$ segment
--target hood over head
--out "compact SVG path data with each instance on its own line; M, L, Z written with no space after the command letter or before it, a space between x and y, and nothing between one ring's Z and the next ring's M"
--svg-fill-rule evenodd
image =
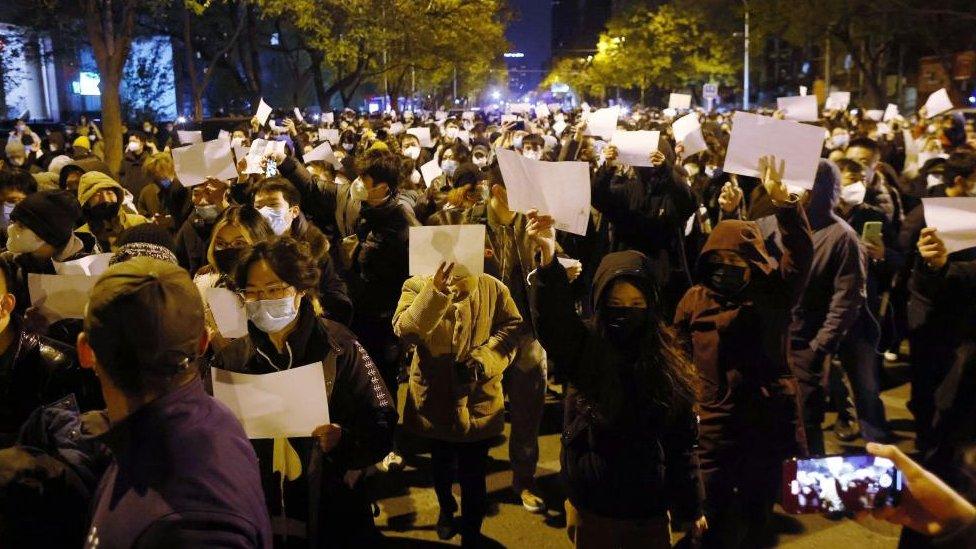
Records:
M766 249L762 233L757 223L753 221L731 220L724 220L716 225L702 249L696 265L697 273L702 273L710 255L720 251L734 252L753 268L765 274L771 273L776 267L776 263Z
M594 276L591 299L594 309L598 309L606 293L617 279L626 278L643 292L650 308L656 300L657 284L654 276L655 270L648 257L639 252L631 250L611 253L605 256L598 266Z
M841 220L834 212L840 200L841 186L841 174L835 163L825 159L821 159L818 166L813 187L809 194L809 200L805 207L811 228L816 231Z
M92 171L84 173L79 181L78 194L79 203L83 206L97 193L102 190L111 189L117 192L120 204L124 200L125 194L122 186L108 175L97 171Z

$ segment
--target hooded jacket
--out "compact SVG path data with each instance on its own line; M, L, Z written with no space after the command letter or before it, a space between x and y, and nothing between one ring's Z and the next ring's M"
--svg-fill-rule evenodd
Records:
M84 208L89 200L97 193L102 190L112 190L116 192L120 206L119 210L115 218L111 220L99 229L93 230L88 222L82 226L78 232L95 234L100 244L107 244L104 248L112 248L115 240L121 232L133 226L149 222L146 218L140 215L127 212L122 205L125 195L123 187L109 176L97 171L87 171L81 178L79 182L78 193L79 204Z
M633 520L664 517L669 510L677 523L700 517L702 498L698 464L694 454L697 418L690 398L677 394L669 407L650 401L637 389L634 361L607 339L596 322L583 323L574 308L574 300L565 269L557 260L531 274L530 296L539 339L553 363L571 383L566 397L560 473L568 489L568 497L576 508L612 519ZM656 283L653 263L636 250L608 254L597 268L592 289L593 307L599 311L605 294L615 281L624 277L642 289L653 308Z
M389 198L381 205L373 207L363 202L357 232L358 245L353 253L352 267L347 280L356 308L357 319L391 319L398 302L403 284L409 277L409 233L410 221L403 206L394 196Z
M793 349L810 349L823 355L834 354L849 330L857 320L866 299L866 259L861 249L858 236L849 225L834 212L840 197L840 174L838 168L829 160L821 160L806 209L813 233L814 254L809 279L801 301L794 310L791 334Z
M812 261L813 245L809 226L803 210L794 202L777 208L776 218L782 238L784 252L779 262L769 255L757 223L735 220L721 221L714 229L702 250L698 263L699 273L703 272L710 255L721 250L736 253L750 265L751 277L748 286L734 297L722 296L700 282L689 290L678 305L674 326L688 347L699 376L701 387L699 445L698 453L707 500L707 511L714 511L726 503L735 490L765 494L772 499L778 485L782 460L801 452L804 441L798 407L796 379L791 375L788 363L789 349L788 330L792 319L791 311L801 296Z

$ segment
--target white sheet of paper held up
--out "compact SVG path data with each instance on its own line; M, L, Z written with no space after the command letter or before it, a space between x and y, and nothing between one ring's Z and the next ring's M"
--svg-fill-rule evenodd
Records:
M221 180L235 179L238 175L232 155L230 141L226 139L218 139L171 150L178 181L185 187L192 187L204 183L208 177L214 177Z
M324 141L307 153L303 155L304 162L320 161L324 161L329 163L337 169L341 169L341 165L336 158L329 142L328 141Z
M326 124L333 124L334 122L334 113L330 111L323 114L322 119L322 121Z
M304 118L299 108L296 106L293 110L295 116L298 121L304 123Z
M669 97L668 108L679 110L686 110L691 108L692 97L688 94L674 93L670 93Z
M420 167L420 171L425 184L428 188L432 185L435 179L444 173L438 164L436 159L433 159Z
M824 108L827 110L846 110L849 105L851 96L850 92L842 91L837 91L833 92L830 92L826 100Z
M945 88L941 88L941 89L931 94L925 102L926 114L929 119L953 109L954 107Z
M28 288L32 306L38 309L41 315L51 323L62 319L83 319L85 315L85 310L92 288L99 277L84 275L50 275L29 273L28 278Z
M231 140L232 136L232 134L226 130L222 129L218 132L217 140L218 139L224 139Z
M429 148L434 146L429 127L414 127L406 130L407 134L413 135L417 138L422 148Z
M731 135L723 170L728 173L755 177L759 177L759 158L766 156L775 156L777 163L785 161L785 175L783 179L785 184L807 189L812 189L825 136L823 128L754 114L738 111L733 114Z
M261 98L259 102L255 116L261 126L265 125L272 112L272 108Z
M795 96L791 97L783 97L777 98L777 106L778 110L783 111L786 119L802 122L813 122L819 119L818 105L816 96Z
M650 155L658 150L660 131L650 131L646 130L634 131L616 130L610 144L618 148L618 162L625 165L636 167L651 167Z
M506 185L509 205L512 210L523 212L535 209L554 218L557 229L585 236L590 213L591 195L589 168L587 162L549 162L526 159L516 152L497 148L496 153L503 178Z
M589 114L586 120L586 135L593 136L598 136L608 141L612 139L615 132L620 114L620 106L613 106L615 107L603 108Z
M232 372L212 367L213 396L230 409L240 422L249 438L258 439L285 437L310 437L315 428L330 423L326 389L322 362L312 364L278 372L257 375Z
M58 275L71 275L100 276L109 266L109 262L113 254L111 253L104 253L91 255L75 260L64 262L53 261L55 270Z
M321 128L317 130L319 140L328 142L335 147L339 142L339 138L340 134L338 129L325 128Z
M409 272L411 276L433 276L442 262L455 263L454 274L462 276L478 276L484 272L485 233L485 225L412 226L409 230Z
M203 143L202 131L177 130L178 138L181 145L186 145L199 143Z
M245 308L238 295L225 288L206 288L206 300L219 332L224 338L231 339L239 338L247 335L247 318Z
M885 111L878 109L870 109L865 112L865 117L869 120L873 121L878 122L882 121Z
M687 158L708 148L703 136L699 119L697 113L690 113L677 120L672 124L672 129L677 143L681 143L684 149L682 157Z
M949 253L976 247L976 197L958 197L954 198L942 197L922 198L926 225L937 229L940 237L944 242Z
M885 122L889 122L895 119L899 114L899 107L895 104L889 103L886 108L883 115L882 120Z

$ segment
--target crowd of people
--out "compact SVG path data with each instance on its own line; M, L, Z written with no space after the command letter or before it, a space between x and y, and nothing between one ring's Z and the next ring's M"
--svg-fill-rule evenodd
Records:
M976 410L969 388L976 386L976 245L951 253L938 229L926 226L923 197L976 197L976 129L960 113L930 118L923 112L881 123L856 110L823 110L824 147L809 191L785 184L783 159L764 157L755 178L723 172L733 114L695 111L707 149L690 154L673 133L674 111L637 107L617 120L620 129L661 131L646 166L628 166L615 146L588 131L589 106L513 114L472 111L363 114L347 109L313 123L283 113L222 128L235 156L259 140L284 142L253 161L236 157L238 176L183 185L173 155L185 133L149 120L125 129L125 153L117 173L106 166L100 128L86 118L37 134L21 119L6 139L0 164L1 240L0 273L0 545L48 547L348 547L381 544L369 487L403 471L406 436L430 453L429 471L439 507L436 535L479 547L488 508L488 453L510 422L508 444L513 490L526 512L544 512L549 498L536 483L540 428L549 387L562 385L561 474L569 539L578 547L670 547L678 529L706 547L760 547L782 487L783 460L825 452L825 413L837 411L831 436L891 459L904 472L908 489L898 506L875 514L904 526L903 546L972 546L976 541L976 511L969 502ZM303 436L251 439L230 409L214 398L214 369L267 376L313 364L322 366L329 421ZM531 161L587 163L592 201L585 236L559 231L549 212L512 210L497 154L506 148ZM484 274L464 275L447 259L433 276L410 276L411 227L483 224ZM83 314L52 319L35 283L38 275L61 275L63 265L109 253L109 266L93 279ZM908 361L919 464L898 451L881 397L887 362ZM247 316L246 332L230 338L208 296L216 289L230 290ZM304 158L334 135L328 160ZM436 178L420 170L434 162Z

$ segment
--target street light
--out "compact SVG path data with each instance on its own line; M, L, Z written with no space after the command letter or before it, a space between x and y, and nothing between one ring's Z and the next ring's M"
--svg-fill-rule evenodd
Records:
M496 90L491 93L491 95L492 99L497 100L499 100L501 97L501 92L497 90Z
M743 110L749 110L749 48L750 44L749 37L749 17L748 0L743 0L744 12L744 58L743 81Z

